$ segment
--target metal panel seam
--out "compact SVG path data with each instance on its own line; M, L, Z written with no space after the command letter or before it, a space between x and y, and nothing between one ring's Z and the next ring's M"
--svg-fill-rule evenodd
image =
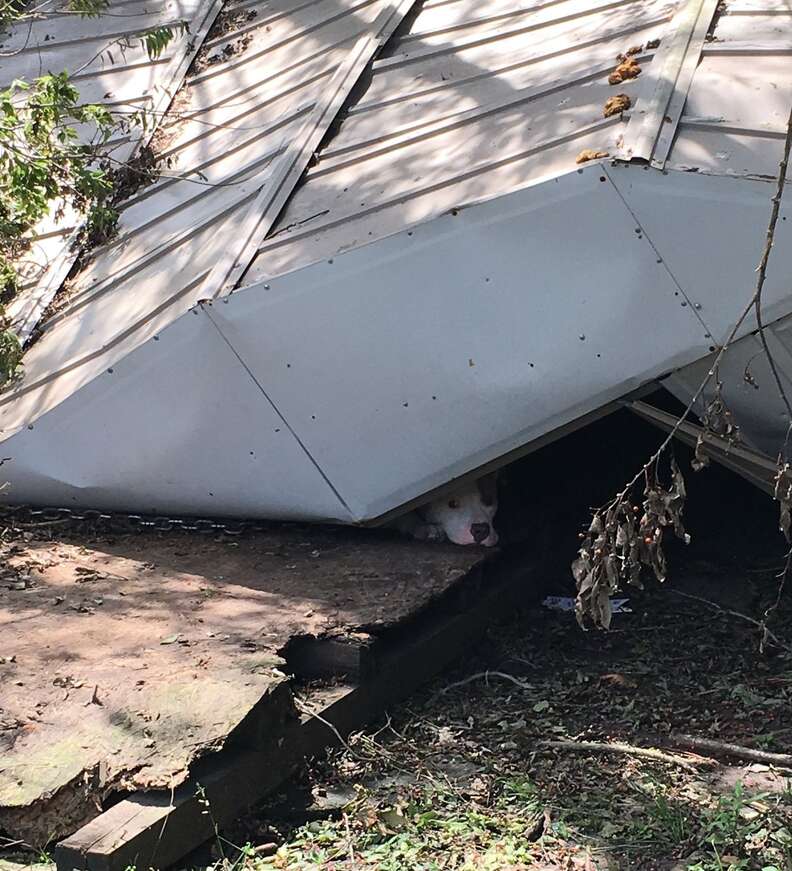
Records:
M653 160L661 138L668 139L662 158L657 158L662 169L684 105L693 74L700 58L705 38L716 9L718 0L688 0L675 16L675 28L673 33L664 37L647 76L643 80L635 110L629 122L620 156L624 160ZM669 110L673 102L677 117L669 116ZM666 135L666 127L670 128L670 135Z
M210 310L212 301L200 302L197 308L205 314L222 339L237 359L242 367L295 440L301 449L343 507L348 513L352 521L357 522L361 520L352 510L336 487L313 456L301 438L282 413L271 397L216 321Z
M197 12L194 20L201 20L197 31L186 40L184 51L174 55L168 63L163 82L158 86L160 91L149 110L154 118L153 125L138 139L126 162L131 161L138 152L148 144L158 128L161 119L167 111L191 63L201 46L223 5L224 0L205 0L203 9ZM25 344L32 334L80 254L76 243L88 220L84 216L75 228L48 270L49 276L44 290L21 314L14 325L21 342Z
M274 224L313 155L356 83L375 55L418 0L400 0L394 5L389 4L375 21L372 29L361 38L338 68L328 85L325 98L319 102L283 156L270 184L263 186L249 207L237 237L241 244L234 244L227 249L206 280L204 296L214 299L235 286L254 258L262 242Z
M603 163L602 168L631 218L640 229L657 257L657 262L661 264L686 302L681 305L686 305L705 330L705 337L711 337L712 331L704 319L696 305L669 267L666 259L658 249L651 237L631 207L620 187L616 182L610 168ZM629 168L623 166L623 171Z

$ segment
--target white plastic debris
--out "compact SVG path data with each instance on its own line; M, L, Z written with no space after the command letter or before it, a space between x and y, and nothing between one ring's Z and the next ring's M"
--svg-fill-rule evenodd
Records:
M543 606L553 610L568 611L574 611L575 607L575 598L571 597L548 596L542 602ZM614 598L610 600L612 613L632 613L632 609L629 606L629 599L625 598Z

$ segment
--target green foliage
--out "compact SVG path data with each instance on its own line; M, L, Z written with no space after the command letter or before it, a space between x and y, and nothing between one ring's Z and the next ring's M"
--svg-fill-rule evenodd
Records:
M141 35L141 39L146 48L149 58L156 61L168 45L177 34L182 34L189 31L189 27L186 22L182 22L177 25L171 26L163 26L149 31Z
M19 289L18 267L29 245L29 234L33 227L54 208L62 211L67 202L85 216L84 239L94 243L105 240L115 228L118 215L113 207L114 175L102 153L102 146L116 129L140 123L146 129L147 119L139 117L117 120L105 106L81 104L78 91L65 71L40 77L30 82L17 80L0 93L0 303L9 301ZM21 357L21 348L0 307L0 383L7 381L17 370ZM158 59L175 36L190 30L185 22L144 31L132 38L143 45L152 61ZM46 12L29 12L21 0L0 0L0 27L46 16ZM98 17L108 7L108 0L69 0L69 10L85 17Z
M68 197L77 209L90 212L92 206L105 204L112 190L108 172L95 164L95 147L81 144L74 124L86 124L95 127L99 141L105 141L114 127L113 119L105 107L80 105L78 92L65 73L41 76L31 83L16 81L0 94L0 278L4 281L0 292L7 292L15 283L11 264L24 252L26 232L47 214L53 202ZM103 210L98 220L106 223L111 217Z

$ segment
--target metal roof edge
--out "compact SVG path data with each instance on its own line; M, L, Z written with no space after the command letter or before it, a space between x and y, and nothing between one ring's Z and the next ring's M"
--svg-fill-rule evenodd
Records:
M14 328L24 346L29 339L77 260L81 252L76 244L85 226L86 217L82 215L77 225L64 240L61 250L46 268L44 289L38 281L15 300L11 309ZM177 53L170 59L163 81L157 85L158 92L150 109L154 120L135 144L125 163L130 161L150 142L172 102L191 64L224 4L224 0L205 0L195 17L198 26L191 30L185 42L185 51Z
M621 153L618 157L622 160L647 162L656 168L662 169L667 159L695 71L701 56L707 35L717 10L718 0L685 0L674 17L672 32L663 38L648 72L642 79L640 91L625 134Z

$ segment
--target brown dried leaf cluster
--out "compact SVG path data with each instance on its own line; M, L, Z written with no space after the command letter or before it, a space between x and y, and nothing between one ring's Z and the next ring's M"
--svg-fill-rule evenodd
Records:
M607 118L611 116L628 110L632 105L630 97L625 94L618 94L609 98L606 102L603 109L603 116Z
M710 461L705 451L705 443L707 435L713 435L725 440L731 445L740 443L740 431L729 408L726 404L722 394L722 382L717 378L713 397L706 407L701 419L702 428L696 443L694 458L691 462L691 466L696 472L708 466Z
M659 582L666 579L666 562L662 544L666 528L671 527L676 535L687 543L691 540L683 525L682 518L686 497L685 481L673 456L671 462L671 483L667 489L646 473L642 507L631 505L627 495L623 494L606 509L595 513L588 531L584 534L578 557L572 564L572 573L577 586L576 616L582 628L588 620L598 627L607 629L611 621L610 598L624 582L640 587L642 568L650 568Z
M576 159L576 164L582 164L594 160L605 158L609 156L609 152L607 151L590 149L583 149L578 155Z
M792 543L792 469L788 462L782 462L779 458L779 465L775 480L774 497L778 502L780 507L779 528L784 535L788 543Z
M611 85L619 84L627 80L633 79L638 77L642 71L640 66L631 55L624 58L621 62L608 77L608 83Z

